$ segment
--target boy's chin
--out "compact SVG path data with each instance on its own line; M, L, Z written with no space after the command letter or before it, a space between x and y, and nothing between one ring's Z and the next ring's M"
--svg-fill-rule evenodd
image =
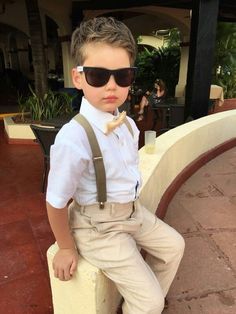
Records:
M109 105L108 105L103 108L103 111L106 112L111 112L109 113L113 112L112 113L116 111L120 105L116 105L113 104Z

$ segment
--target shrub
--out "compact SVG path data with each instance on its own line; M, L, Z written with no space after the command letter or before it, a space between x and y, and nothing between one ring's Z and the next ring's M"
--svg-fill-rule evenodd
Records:
M49 90L47 94L46 93L43 99L38 97L30 86L31 95L26 97L20 96L18 98L19 109L21 114L21 120L24 121L28 115L32 121L39 121L46 120L58 117L64 115L68 115L72 113L73 109L71 104L72 102L73 96L67 94L62 92L54 92Z

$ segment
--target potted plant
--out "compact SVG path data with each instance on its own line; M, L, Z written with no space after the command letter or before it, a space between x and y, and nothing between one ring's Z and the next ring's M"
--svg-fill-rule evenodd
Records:
M48 120L62 116L64 117L68 116L72 116L73 112L73 108L71 104L74 97L66 93L49 91L45 95L43 99L39 98L30 86L30 95L25 97L21 96L18 97L19 114L14 117L5 117L4 120L5 129L8 136L8 142L12 139L31 140L35 139L33 132L31 130L29 125L33 123L36 124L41 124L41 121Z
M20 113L18 117L18 121L25 123L29 122L40 122L44 120L47 120L58 117L72 114L73 110L71 103L73 98L72 96L66 93L49 91L45 95L43 99L39 98L30 86L31 95L24 97L20 96L18 99L19 109Z

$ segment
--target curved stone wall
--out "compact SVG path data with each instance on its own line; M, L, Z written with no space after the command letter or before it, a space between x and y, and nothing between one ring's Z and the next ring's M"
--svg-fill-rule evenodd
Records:
M231 145L236 145L236 110L232 110L210 115L187 123L186 123L167 132L156 138L156 150L155 154L146 154L143 146L139 151L140 161L140 169L142 174L143 182L140 197L146 207L154 213L158 207L164 194L178 176L191 164L198 161L201 157L206 156L202 162L207 162L207 154L221 145L227 144L230 140Z

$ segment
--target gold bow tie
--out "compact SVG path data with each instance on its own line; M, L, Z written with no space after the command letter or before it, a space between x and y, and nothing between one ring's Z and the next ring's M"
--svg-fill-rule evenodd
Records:
M126 117L126 113L124 110L123 112L119 114L118 118L116 118L112 121L107 123L106 127L106 131L105 134L108 135L110 133L116 128L122 124L123 124Z

